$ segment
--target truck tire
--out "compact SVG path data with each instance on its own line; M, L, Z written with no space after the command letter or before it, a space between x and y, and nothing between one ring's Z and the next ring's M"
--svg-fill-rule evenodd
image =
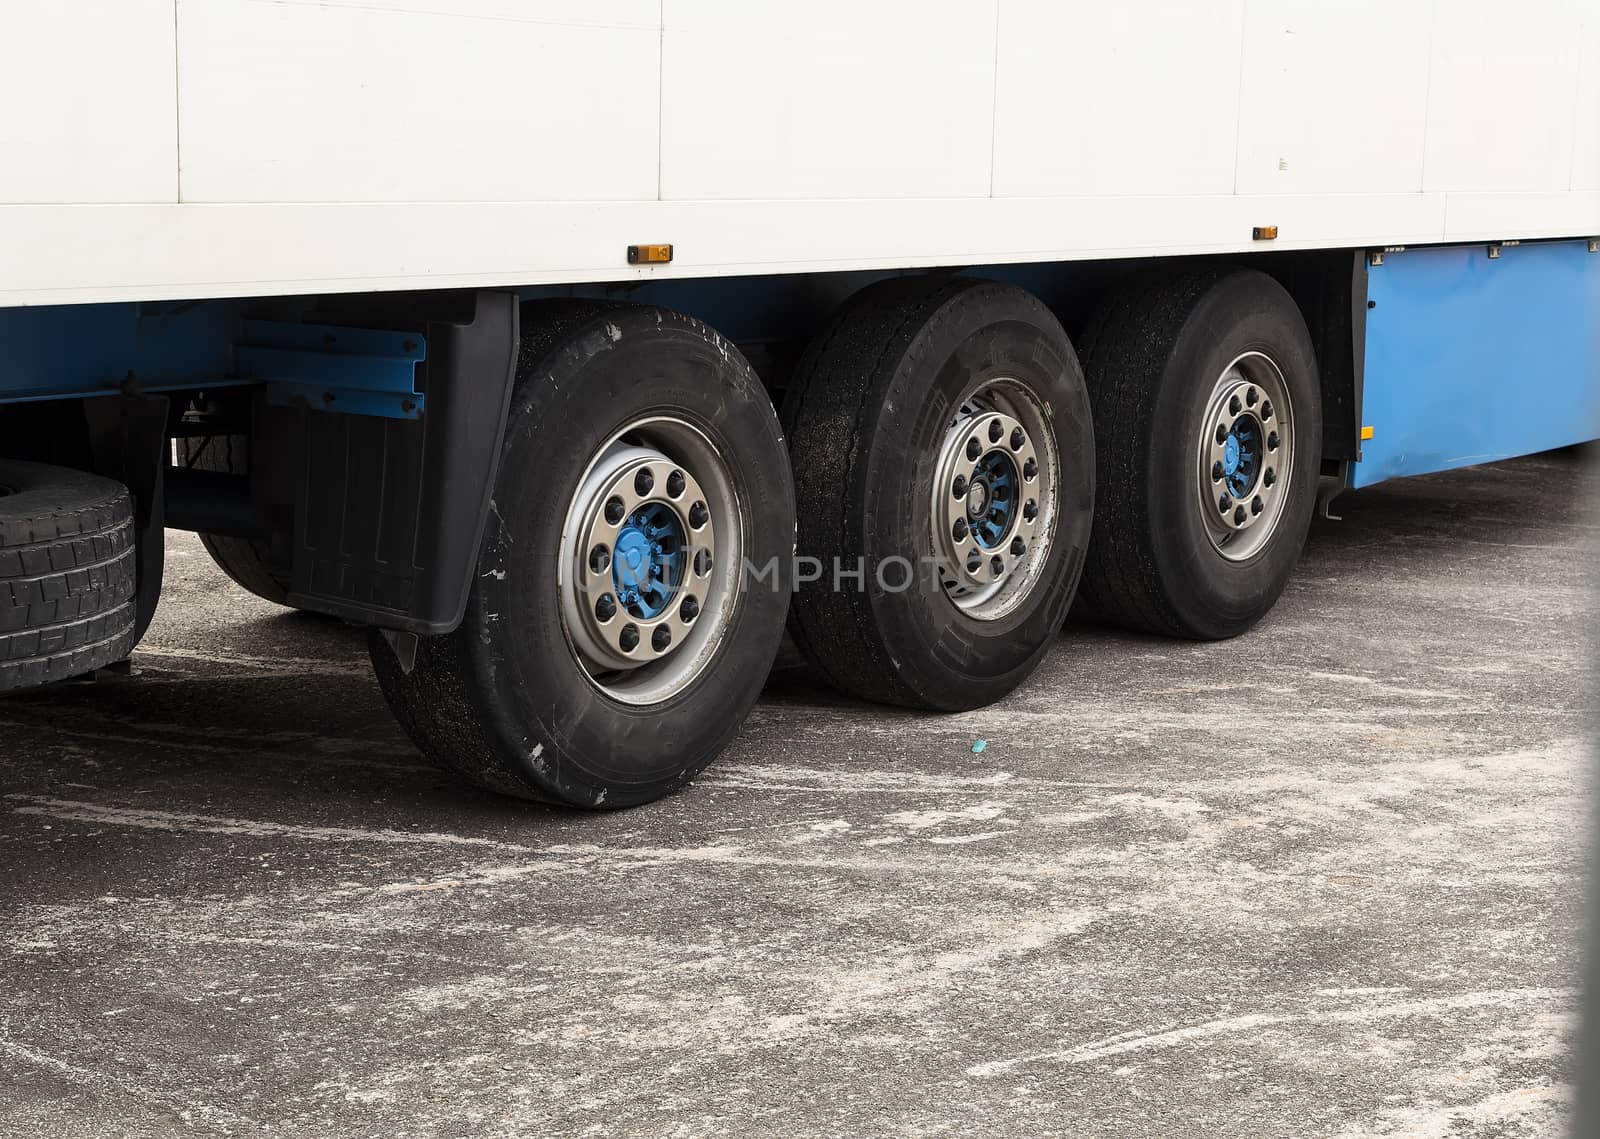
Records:
M219 569L243 589L266 601L286 606L290 586L287 567L275 567L267 543L244 538L199 533L199 539ZM193 469L240 475L249 475L249 437L242 435L218 435L179 439L179 462Z
M133 501L127 489L117 482L80 471L32 463L0 460L0 692L22 689L76 676L126 658L134 648L136 565Z
M1322 434L1319 377L1312 340L1299 309L1282 286L1261 271L1211 266L1144 281L1112 297L1091 320L1085 339L1085 367L1093 409L1101 478L1082 597L1087 613L1136 630L1195 639L1222 639L1246 632L1268 612L1283 590L1305 543L1316 499Z
M1084 563L1094 496L1092 419L1079 362L1060 324L1041 302L1014 286L960 277L917 277L884 281L857 294L818 335L798 366L784 405L799 516L798 586L789 624L795 641L815 669L837 688L866 699L924 709L954 711L986 705L1009 693L1033 671L1060 631Z
M452 634L421 639L409 675L380 636L371 641L378 681L403 726L425 756L482 788L515 796L587 808L618 808L652 801L685 784L725 748L756 699L778 651L789 597L787 566L795 544L793 492L781 432L769 398L738 350L700 322L660 308L571 301L525 305L516 385L478 565L463 624Z

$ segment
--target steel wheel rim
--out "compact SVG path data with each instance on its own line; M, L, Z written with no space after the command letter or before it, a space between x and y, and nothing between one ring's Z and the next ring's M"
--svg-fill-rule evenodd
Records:
M1004 377L981 382L963 397L941 440L933 490L930 539L942 586L952 603L970 618L991 622L1011 613L1030 596L1048 562L1058 509L1060 465L1051 419L1043 403L1020 380Z
M1241 354L1224 369L1206 401L1198 442L1197 460L1198 492L1196 503L1213 549L1229 561L1244 561L1258 554L1277 532L1287 505L1294 460L1294 410L1282 371L1270 357L1258 351Z
M657 704L682 692L706 668L725 635L737 600L737 578L749 522L725 461L702 429L675 415L656 415L633 420L607 438L586 470L570 502L563 527L558 574L561 616L569 648L588 681L607 697L632 705Z

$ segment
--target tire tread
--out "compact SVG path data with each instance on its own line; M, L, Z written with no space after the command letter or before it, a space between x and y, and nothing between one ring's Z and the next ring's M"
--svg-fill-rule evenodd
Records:
M1093 415L1101 478L1097 484L1096 515L1080 592L1085 607L1099 618L1148 632L1173 636L1187 636L1182 621L1162 591L1150 541L1149 478L1142 461L1147 453L1142 431L1151 418L1164 365L1193 306L1229 269L1211 265L1174 274L1164 272L1132 283L1103 304L1091 320L1083 339L1082 355Z
M1082 339L1083 361L1093 414L1100 472L1092 537L1079 597L1079 613L1146 633L1189 639L1212 639L1216 636L1186 617L1163 583L1157 560L1151 502L1162 489L1153 485L1149 459L1153 449L1149 436L1168 363L1192 314L1211 291L1233 276L1253 272L1225 262L1172 271L1167 269L1133 280L1105 301L1092 317Z
M793 454L797 515L808 522L808 553L830 566L842 559L861 536L846 536L863 477L863 429L871 396L881 396L914 336L949 299L982 283L974 279L951 277L930 286L928 278L910 277L869 290L834 313L798 363L783 409L784 427ZM878 633L864 591L825 595L803 588L796 590L788 628L795 644L827 682L840 690L876 702L922 708L926 703L897 677L891 656Z
M0 691L10 691L68 678L125 658L134 648L137 570L132 499L126 488L110 480L71 469L7 463L0 465L0 481L18 484L20 495L0 497Z

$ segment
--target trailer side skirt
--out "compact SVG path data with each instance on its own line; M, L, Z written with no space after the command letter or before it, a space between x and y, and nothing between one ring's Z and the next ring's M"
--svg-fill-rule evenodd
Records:
M1490 462L1600 438L1600 254L1589 240L1516 245L1431 248L1386 253L1369 269L1361 454L1350 483L1358 488L1389 479Z

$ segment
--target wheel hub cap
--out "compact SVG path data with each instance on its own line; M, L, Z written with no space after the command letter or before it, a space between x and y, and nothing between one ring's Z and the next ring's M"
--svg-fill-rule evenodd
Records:
M659 451L641 447L621 447L602 460L586 481L569 518L580 538L572 547L573 564L564 597L574 646L588 667L599 672L635 670L670 657L684 646L704 607L716 556L717 528L704 491L692 472Z
M1259 423L1247 415L1236 420L1230 429L1223 448L1224 482L1233 498L1246 498L1255 484L1263 435Z
M1026 587L1030 569L1045 555L1056 493L1054 449L1038 435L1049 428L1041 408L1020 412L987 404L981 391L963 406L942 442L934 495L933 537L944 588L960 608L981 619L1000 615L1019 599L1026 588L1015 589L1013 600L1001 597L1011 585ZM1018 393L1017 402L1032 398Z
M967 509L970 526L977 544L986 550L992 550L1001 546L1009 537L1017 507L1016 490L1019 479L1016 465L1005 451L997 450L984 454L973 474Z
M1229 560L1242 560L1255 554L1270 538L1284 511L1292 462L1293 416L1286 383L1276 363L1257 351L1237 358L1216 382L1202 422L1199 452L1199 506L1213 546Z
M987 485L980 480L976 480L971 485L968 496L967 509L969 524L981 520L987 511L990 499L990 495Z
M616 539L613 566L613 587L621 604L632 616L645 620L656 619L669 608L679 592L687 556L683 522L675 510L661 503L650 503L628 516Z

